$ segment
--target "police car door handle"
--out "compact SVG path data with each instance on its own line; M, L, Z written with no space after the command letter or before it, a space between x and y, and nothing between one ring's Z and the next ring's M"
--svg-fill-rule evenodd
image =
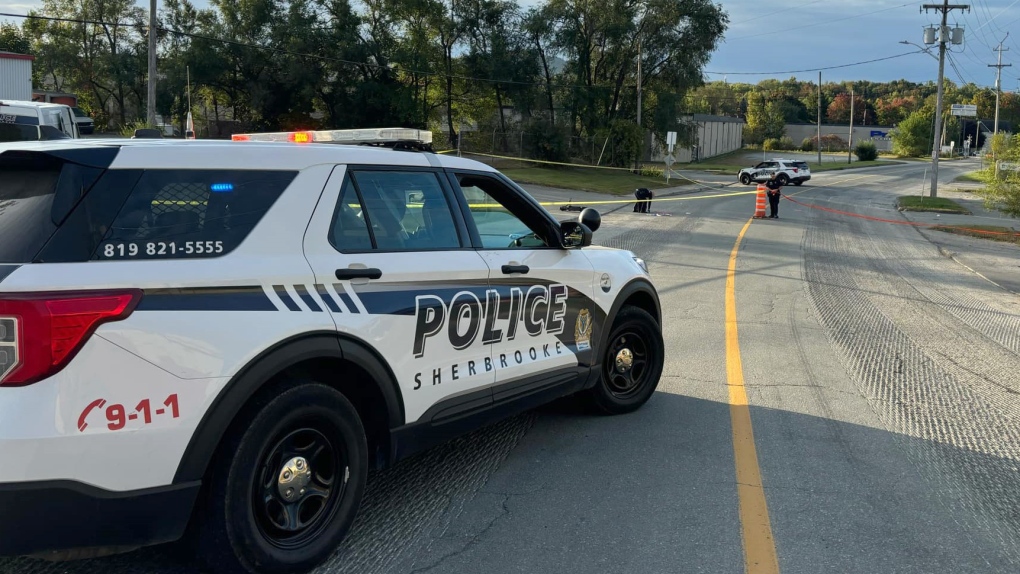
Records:
M515 274L513 273L527 274L530 270L529 266L525 265L514 265L504 264L501 268L503 274Z
M379 279L382 275L381 269L376 268L344 268L336 270L335 275L338 280L367 279Z

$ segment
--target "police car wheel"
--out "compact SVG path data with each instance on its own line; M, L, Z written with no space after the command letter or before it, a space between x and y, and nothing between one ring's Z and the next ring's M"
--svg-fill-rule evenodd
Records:
M784 186L788 184L789 182L789 177L785 174L779 174L777 177L777 181L779 185Z
M626 306L621 309L615 320L602 357L600 378L596 385L588 391L588 397L595 409L605 414L622 414L637 410L649 399L656 389L663 369L664 345L660 327L655 319L646 311L636 307Z
M740 176L740 182L744 185L750 185L751 183L751 176L745 173Z
M355 408L338 390L313 382L295 382L259 397L247 420L240 421L217 454L202 504L195 515L199 523L193 534L199 558L214 572L273 574L307 571L332 555L353 523L364 491L367 474L367 448L365 432Z
M798 180L793 182L795 186L801 186L803 182L803 181Z

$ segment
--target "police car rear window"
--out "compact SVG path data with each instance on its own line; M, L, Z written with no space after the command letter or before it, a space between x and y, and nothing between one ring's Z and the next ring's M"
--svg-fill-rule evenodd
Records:
M92 260L170 259L218 257L235 249L248 235L298 174L291 171L229 170L148 170L143 172L104 236L93 253Z
M56 227L51 218L57 184L64 162L43 155L8 152L0 156L0 263L28 263L52 234Z

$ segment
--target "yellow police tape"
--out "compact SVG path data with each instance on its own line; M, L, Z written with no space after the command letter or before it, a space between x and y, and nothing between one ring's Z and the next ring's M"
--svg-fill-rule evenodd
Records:
M607 170L627 171L632 172L634 168L591 165L531 159L518 157L497 155L478 152L463 152L468 155L487 157L498 159L502 159L549 165L583 168ZM436 153L441 154L452 153L458 150L446 150Z
M543 206L565 206L576 205L580 206L601 205L615 205L635 203L637 201L645 201L653 203L672 201L681 201L729 197L755 194L757 191L742 191L729 193L693 196L684 195L680 196L670 196L645 200L628 199L614 200L574 201L552 201L538 202ZM194 206L208 204L203 201L189 201L153 200L151 205L174 205L178 206L187 205ZM503 204L495 203L469 203L469 208L503 208ZM424 204L416 202L410 202L405 206L415 208L421 208ZM353 209L360 208L357 203L348 205Z

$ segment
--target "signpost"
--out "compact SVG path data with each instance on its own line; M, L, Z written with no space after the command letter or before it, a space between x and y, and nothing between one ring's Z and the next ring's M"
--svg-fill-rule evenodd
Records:
M666 181L668 184L671 174L671 167L675 162L675 158L672 154L677 140L677 132L673 131L668 131L666 137L668 152L664 159L664 163L666 164Z
M953 104L951 108L951 115L965 117L977 117L977 105Z

